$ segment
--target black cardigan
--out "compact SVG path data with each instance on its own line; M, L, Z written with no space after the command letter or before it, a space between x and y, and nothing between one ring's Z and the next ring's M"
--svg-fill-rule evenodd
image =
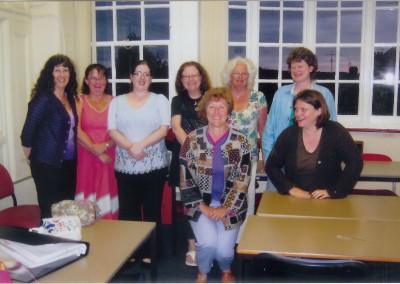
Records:
M348 131L339 123L332 121L328 121L323 128L320 143L320 149L316 169L314 184L314 188L304 189L311 192L318 188L327 188L329 195L333 198L342 198L350 194L359 178L363 165L361 154ZM299 133L302 130L296 124L284 130L278 138L266 162L266 173L281 194L287 194L290 189L296 186L301 188L301 186L293 183L297 170L297 147L298 143L303 141L298 141ZM341 166L344 162L344 168ZM284 172L282 171L283 166Z

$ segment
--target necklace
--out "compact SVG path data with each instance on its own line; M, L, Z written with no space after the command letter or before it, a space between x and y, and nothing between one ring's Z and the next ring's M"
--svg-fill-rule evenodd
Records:
M66 102L63 101L62 97L66 98L65 94L64 93L61 97L56 94L55 93L56 96L64 106L66 106Z

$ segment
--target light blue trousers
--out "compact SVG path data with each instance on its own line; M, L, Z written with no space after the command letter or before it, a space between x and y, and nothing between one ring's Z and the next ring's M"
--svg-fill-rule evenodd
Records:
M210 219L203 214L202 213L198 221L190 221L190 223L196 238L196 260L199 271L207 274L211 269L214 258L218 262L219 268L223 271L229 269L234 259L234 248L236 243L236 239L240 228L238 228L231 230L225 230L222 221L215 221ZM210 207L219 207L220 205L219 201L212 200Z

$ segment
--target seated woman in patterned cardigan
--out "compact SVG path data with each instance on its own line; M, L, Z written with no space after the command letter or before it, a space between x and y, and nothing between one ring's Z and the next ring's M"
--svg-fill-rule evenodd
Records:
M221 282L231 282L235 280L230 267L234 257L234 247L239 229L246 216L247 206L247 191L251 176L250 145L245 135L227 126L226 122L232 110L233 102L229 90L225 88L213 88L206 92L199 104L199 116L207 122L207 126L197 129L189 134L181 148L180 155L180 183L181 197L184 204L184 212L188 217L197 241L196 248L196 259L199 271L196 282L201 283L207 281L207 273L211 270L213 259L217 261L222 273Z

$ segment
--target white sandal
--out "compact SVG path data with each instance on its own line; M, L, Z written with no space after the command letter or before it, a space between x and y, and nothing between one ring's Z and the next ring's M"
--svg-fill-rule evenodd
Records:
M189 251L186 253L186 257L190 256L193 260L193 262L189 262L186 260L185 259L185 263L187 266L191 266L193 267L197 266L196 260L195 256L196 258L196 251Z

